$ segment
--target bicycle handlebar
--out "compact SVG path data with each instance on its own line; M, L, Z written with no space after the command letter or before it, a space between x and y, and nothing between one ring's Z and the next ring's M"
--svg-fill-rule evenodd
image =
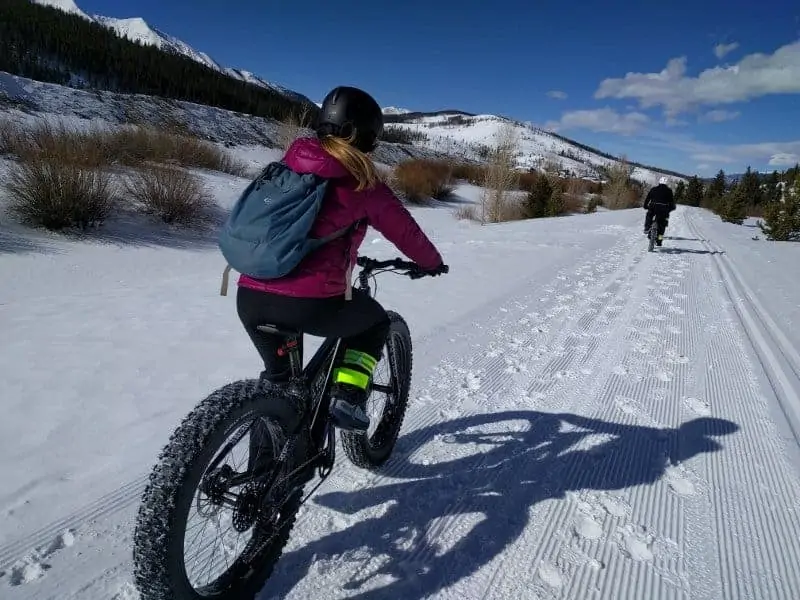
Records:
M363 256L357 257L357 263L363 270L362 272L366 274L378 269L389 269L397 271L404 271L406 275L413 279L434 275L434 274L421 268L418 264L398 258L386 260L378 260ZM435 273L436 274L449 272L449 266L443 265L441 270Z

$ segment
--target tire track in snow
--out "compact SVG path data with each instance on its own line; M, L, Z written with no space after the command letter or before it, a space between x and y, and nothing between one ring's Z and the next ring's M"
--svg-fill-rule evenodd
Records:
M796 434L791 418L791 404L795 402L793 369L780 359L791 360L796 353L743 282L725 256L718 253L713 255L712 265L720 278L714 289L717 302L729 304L728 319L719 317L714 324L718 332L731 340L737 351L725 353L715 345L710 348L706 384L708 393L727 396L727 407L735 420L743 425L743 432L731 444L737 443L742 447L728 454L729 466L711 460L710 469L717 484L713 488L716 527L719 534L719 555L723 573L722 583L724 598L760 598L771 599L800 597L800 580L796 568L796 558L800 550L800 522L796 500L800 495L800 479L787 458L786 447L784 441L769 417L768 401L759 388L759 376L755 364L745 358L750 354L759 361L762 373ZM718 247L706 238L692 219L687 218L688 224L709 251L719 252ZM735 473L735 481L725 475L727 471Z
M703 236L695 222L689 221L690 228L695 229L695 234L703 238L703 244L710 252L714 252L715 266L723 281L728 295L736 310L742 325L754 348L768 377L794 435L796 441L800 446L800 353L787 338L744 281L736 268L727 258L721 249Z
M652 544L670 548L670 541L663 536L656 537L632 523L627 523L628 531L614 526L628 510L616 494L568 492L568 501L550 503L551 509L534 514L523 538L506 554L513 557L513 564L503 566L501 576L490 583L485 598L516 597L520 590L533 590L541 597L578 597L585 594L587 589L599 592L601 574L608 576L619 567L632 577L625 578L641 593L637 597L648 597L641 585L653 575L648 571L641 573L630 566L615 566L614 554L619 552L619 544L633 557L648 563L652 560ZM610 405L604 412L611 414L607 421L616 421L621 410L624 419L636 424L644 416L634 403L619 403L619 383L628 376L628 370L617 368L631 358L639 363L641 354L650 355L654 340L646 335L654 325L664 325L661 319L646 312L654 302L653 286L648 284L648 269L651 262L642 259L635 274L638 281L634 291L627 293L628 308L623 319L616 323L612 335L604 341L603 349L618 349L608 353L605 364L587 389L582 390L583 401L574 402L568 410L584 409L601 394L600 405ZM563 475L564 479L576 482L578 489L584 473L592 473L592 467L580 462ZM647 388L667 383L644 370L635 378ZM630 465L617 463L612 469L625 471ZM621 597L619 589L612 593L605 589L607 597ZM649 417L647 424L653 426L655 420ZM612 540L615 535L621 539L616 543ZM612 532L606 532L610 520ZM644 587L653 588L653 582Z

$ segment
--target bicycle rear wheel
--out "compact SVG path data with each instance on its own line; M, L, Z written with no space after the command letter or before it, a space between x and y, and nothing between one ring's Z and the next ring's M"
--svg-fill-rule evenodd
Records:
M256 379L231 383L214 392L197 406L174 432L151 473L137 516L133 542L134 578L143 600L198 600L253 597L268 579L286 544L302 499L302 488L297 488L286 495L278 507L266 509L262 506L264 484L244 478L235 486L231 478L248 470L246 466L230 465L220 451L228 449L233 456L238 445L248 448L248 436L256 420L260 420L261 449L265 447L276 457L284 445L283 433L268 408L285 399L258 391ZM193 508L202 519L196 526L188 524ZM199 549L196 557L188 552L195 546ZM229 524L227 535L222 528ZM210 533L204 541L198 539Z
M371 470L377 470L389 459L396 443L406 413L412 373L413 359L412 343L409 329L403 318L395 312L388 311L391 325L385 346L383 357L376 368L367 408L369 413L370 404L383 404L382 409L370 416L371 426L366 432L348 431L341 431L342 446L348 459L356 466ZM389 371L384 376L383 371Z
M650 227L648 239L649 239L648 251L653 253L655 246L658 233L658 228L655 217Z

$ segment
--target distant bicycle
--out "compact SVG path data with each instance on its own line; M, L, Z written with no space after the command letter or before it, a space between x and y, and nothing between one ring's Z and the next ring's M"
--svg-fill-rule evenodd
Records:
M331 473L335 459L335 427L329 422L330 389L334 364L344 350L339 339L327 338L303 370L298 341L303 332L282 330L278 324L264 324L258 329L286 336L282 349L291 359L292 378L287 388L266 388L254 379L233 382L212 393L184 418L161 453L151 473L137 516L133 542L134 578L143 600L250 599L266 584L288 540L300 507ZM357 466L375 471L391 457L406 413L412 370L412 343L408 326L399 314L389 311L391 326L382 363L389 367L386 382L371 384L371 392L379 392L386 398L380 415L370 418L372 432L341 431L343 450L350 461ZM369 280L377 273L394 271L416 279L426 275L416 264L399 259L381 261L359 256L358 286L371 294ZM286 393L299 397L307 408L298 427L285 437L275 408L285 402ZM269 449L271 457L254 468L248 442L256 425L263 436L257 447ZM229 464L226 459L244 439L244 464ZM316 469L320 479L308 495L303 496L303 488L313 477ZM202 517L199 525L188 525L191 511ZM187 548L199 540L199 549L192 555ZM303 453L301 437L311 443Z

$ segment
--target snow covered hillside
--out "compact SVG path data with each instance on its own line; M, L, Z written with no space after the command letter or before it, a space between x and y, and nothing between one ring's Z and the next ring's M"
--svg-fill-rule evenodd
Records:
M269 89L276 91L290 98L306 102L311 102L306 96L265 80L248 71L222 66L207 54L195 49L188 44L177 38L150 26L145 20L139 17L123 18L115 18L98 15L89 16L78 7L73 0L31 0L36 3L56 8L102 25L116 32L119 36L144 45L155 46L163 51L183 55L212 69L224 73L231 77Z
M597 168L613 166L620 161L594 153L536 126L493 115L472 115L456 112L406 113L390 113L403 115L402 121L389 123L386 127L401 129L425 136L425 139L413 143L451 154L473 159L478 159L486 155L486 149L496 143L498 134L505 128L512 127L519 146L517 165L524 169L534 168L543 169L549 162L558 165L562 171L574 173L575 176L597 180L603 178ZM633 169L632 177L650 186L654 185L664 172L637 166ZM683 178L672 175L667 175L673 185Z
M800 450L799 282L787 276L800 261L800 245L754 242L748 229L724 224L705 210L678 207L660 252L646 253L641 210L620 211L483 226L453 218L451 204L411 209L452 266L448 276L417 281L379 276L377 299L406 316L412 332L415 364L409 412L395 455L381 474L361 472L343 460L302 511L283 559L258 600L340 598L371 600L410 598L509 600L596 598L623 600L690 598L787 600L800 597ZM82 241L10 227L0 223L1 382L0 595L4 600L132 600L131 532L140 494L157 453L181 418L207 393L233 380L257 375L260 362L236 318L234 296L217 295L223 263L212 235L114 224ZM228 175L204 175L224 208L247 182ZM397 255L393 247L373 231L361 253L383 259ZM479 188L460 186L461 203L475 201Z
M274 120L194 103L144 95L119 94L100 90L89 91L36 81L0 72L0 121L7 119L15 123L42 118L57 122L71 123L80 128L89 125L117 125L132 123L185 128L198 137L230 146L257 146L257 153L266 148L281 147L286 128ZM373 155L377 161L391 166L409 158L446 158L443 154L427 148L396 144L381 143Z

